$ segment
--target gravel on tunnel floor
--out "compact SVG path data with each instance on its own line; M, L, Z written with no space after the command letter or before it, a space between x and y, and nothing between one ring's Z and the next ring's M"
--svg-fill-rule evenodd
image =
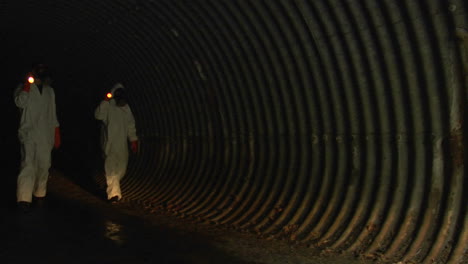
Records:
M20 213L11 205L4 209L5 217L1 218L0 232L2 236L0 251L1 264L40 263L133 263L192 263L196 264L221 263L282 264L292 263L305 264L355 264L372 262L343 256L329 257L320 256L319 252L305 247L293 246L281 241L268 241L260 239L252 234L245 234L208 225L191 223L189 220L176 218L167 212L159 212L149 213L133 204L125 202L112 206L97 196L82 188L58 172L54 172L49 182L49 191L45 206L39 207L34 204L30 213Z

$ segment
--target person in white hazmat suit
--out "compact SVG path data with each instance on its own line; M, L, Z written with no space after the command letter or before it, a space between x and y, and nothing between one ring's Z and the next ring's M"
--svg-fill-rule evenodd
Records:
M121 83L117 83L112 89L105 100L102 101L95 111L95 118L103 122L102 144L104 155L104 165L107 188L107 199L112 203L116 203L122 198L120 182L126 173L129 153L128 152L128 140L131 144L130 146L133 153L137 153L138 149L138 140L134 117L126 99L124 87Z
M30 208L33 198L42 204L42 202L46 195L49 172L51 165L51 154L53 147L59 148L61 143L59 124L56 113L55 94L53 89L47 82L50 78L47 67L42 64L35 66L24 82L15 90L14 99L16 105L20 110L20 122L18 132L19 140L21 144L21 163L20 172L17 179L17 197L18 207L27 212Z

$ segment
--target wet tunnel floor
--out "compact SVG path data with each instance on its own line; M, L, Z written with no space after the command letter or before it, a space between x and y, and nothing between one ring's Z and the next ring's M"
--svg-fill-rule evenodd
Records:
M112 206L58 174L50 179L47 201L44 207L35 207L28 213L19 212L11 205L6 206L0 227L1 238L0 259L2 264L36 263L130 263L134 264L143 263L273 263L370 263L359 260L342 257L324 258L307 248L298 248L279 242L259 240L255 236L226 231L207 225L196 225L166 214L148 214L128 203Z

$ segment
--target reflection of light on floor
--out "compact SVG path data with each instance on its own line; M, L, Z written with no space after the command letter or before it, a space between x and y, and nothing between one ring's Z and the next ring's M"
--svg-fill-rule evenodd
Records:
M105 229L106 227L105 233L105 237L115 242L119 246L124 244L125 243L125 239L124 238L121 234L122 230L123 230L123 226L119 224L115 223L111 221L106 221L105 224Z

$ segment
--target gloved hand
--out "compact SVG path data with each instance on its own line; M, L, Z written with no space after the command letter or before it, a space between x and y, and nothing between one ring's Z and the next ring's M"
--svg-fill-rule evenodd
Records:
M24 81L23 87L23 91L30 93L28 92L30 92L30 88L31 84L29 81L29 78L33 76L32 75L30 72L26 77Z
M131 149L133 153L137 153L138 151L138 141L132 141L131 144Z
M105 97L104 101L110 101L111 100L113 96L112 93L107 93Z
M57 127L55 129L55 137L54 148L57 149L60 147L61 143L61 138L60 129L61 128Z

